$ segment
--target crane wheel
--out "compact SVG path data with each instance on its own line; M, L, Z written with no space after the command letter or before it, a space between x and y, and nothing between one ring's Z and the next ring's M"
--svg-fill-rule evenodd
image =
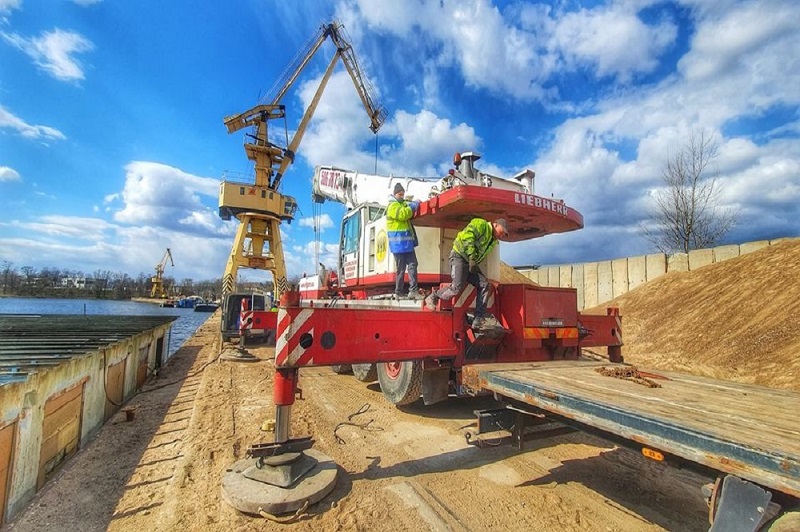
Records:
M356 379L362 382L369 383L376 381L378 378L377 368L375 364L352 364L352 372Z
M383 395L389 402L399 406L409 404L418 400L422 392L422 381L423 365L421 361L405 361L403 362L390 362L377 364L377 374Z
M790 532L800 530L800 508L794 508L796 509L786 512L765 525L761 530L767 532Z
M352 373L352 369L351 365L347 364L341 364L339 365L332 365L331 368L334 372L334 373L341 374L348 374Z

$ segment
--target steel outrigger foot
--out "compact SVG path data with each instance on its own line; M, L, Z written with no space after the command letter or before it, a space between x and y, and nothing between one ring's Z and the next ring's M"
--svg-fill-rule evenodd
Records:
M277 455L266 459L253 457L240 460L227 469L222 478L222 496L227 503L243 513L258 515L262 512L278 515L294 512L306 506L319 502L333 490L337 479L338 468L332 458L314 449L308 449L304 451Z
M332 458L312 448L314 442L311 437L289 439L291 407L299 390L297 386L298 373L297 368L277 368L273 384L274 390L273 398L276 406L275 442L251 445L248 449L246 458L238 461L225 471L222 480L222 495L224 500L241 512L256 515L272 514L277 515L298 511L321 500L332 491L337 479L338 468Z

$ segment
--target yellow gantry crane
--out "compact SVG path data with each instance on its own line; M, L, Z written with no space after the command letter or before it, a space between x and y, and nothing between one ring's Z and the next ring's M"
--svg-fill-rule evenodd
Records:
M155 267L156 273L151 279L152 286L151 289L151 298L166 298L167 296L163 281L163 276L167 263L167 259L174 268L173 258L171 254L171 250L167 247L166 251L161 260Z
M253 131L246 136L245 145L246 156L255 163L255 183L224 181L220 185L219 214L225 221L235 217L240 223L223 278L223 295L234 292L239 268L263 269L272 272L276 299L288 286L279 226L282 220L293 220L297 207L295 198L278 193L278 188L285 172L293 161L308 124L316 109L322 94L339 59L344 63L370 119L370 128L375 134L386 119L386 110L376 102L373 89L362 73L351 45L345 38L343 26L336 21L322 26L314 38L297 56L297 60L284 71L290 74L276 84L280 89L270 103L260 104L242 113L225 117L224 122L229 134L251 126ZM335 44L336 50L312 99L290 143L285 118L285 106L279 103L327 38ZM269 120L284 119L284 137L287 141L286 148L270 141L268 128Z

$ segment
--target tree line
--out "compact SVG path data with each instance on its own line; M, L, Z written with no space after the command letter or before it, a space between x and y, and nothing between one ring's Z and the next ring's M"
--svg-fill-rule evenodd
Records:
M39 269L29 266L15 267L11 261L1 261L0 266L0 295L23 297L113 299L123 300L138 297L146 298L150 296L152 286L151 275L141 273L134 278L128 274L99 269L90 274L79 271L49 267ZM170 297L196 295L213 301L221 296L222 278L194 282L190 277L177 281L172 277L164 276L163 281Z

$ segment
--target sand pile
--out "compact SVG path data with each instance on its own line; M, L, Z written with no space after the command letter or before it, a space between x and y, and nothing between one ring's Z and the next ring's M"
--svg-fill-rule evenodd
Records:
M707 266L691 272L671 272L616 299L613 303L619 306L623 319L623 354L627 362L643 366L800 391L800 240L794 238L732 260Z

